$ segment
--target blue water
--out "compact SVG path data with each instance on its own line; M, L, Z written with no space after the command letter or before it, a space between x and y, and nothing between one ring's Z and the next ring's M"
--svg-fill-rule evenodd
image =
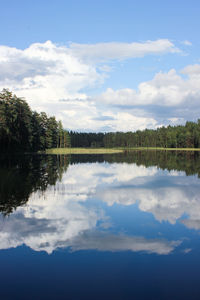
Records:
M29 195L28 200L14 207L11 213L6 214L2 212L0 223L0 264L1 268L0 277L0 299L108 299L150 299L155 300L170 299L200 299L200 180L196 174L189 176L183 171L161 169L156 166L147 167L133 163L126 163L90 162L88 158L86 162L69 164L58 179L48 184L42 191L36 188L32 189ZM13 189L13 193L17 193L17 189ZM28 186L27 182L20 183Z

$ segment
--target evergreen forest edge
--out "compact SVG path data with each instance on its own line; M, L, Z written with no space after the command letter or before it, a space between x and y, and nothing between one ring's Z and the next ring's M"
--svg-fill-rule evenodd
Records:
M135 132L110 132L106 133L82 132L68 131L64 129L61 121L57 121L54 116L48 117L45 112L38 113L32 110L24 99L18 97L8 90L4 89L0 94L0 152L35 152L53 148L68 148L70 147L79 148L83 147L88 148L116 148L121 147L125 148L144 147L179 148L200 148L200 119L196 122L187 121L185 125L170 126L153 129L138 130Z
M37 113L36 111L32 111L26 101L14 95L8 90L4 89L0 94L0 146L1 152L32 152L43 151L52 148L57 147L61 148L70 146L70 138L68 133L65 129L64 131L61 121L56 121L54 116L50 117L49 118L45 112Z

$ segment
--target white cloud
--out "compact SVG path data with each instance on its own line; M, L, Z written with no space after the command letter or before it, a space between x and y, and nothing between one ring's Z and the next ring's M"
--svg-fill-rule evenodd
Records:
M51 115L55 115L57 119L61 119L65 127L71 130L94 131L132 131L147 128L156 128L164 123L159 119L160 115L155 112L150 114L147 107L152 105L179 108L185 104L190 117L191 107L199 104L200 90L200 78L199 65L188 66L182 70L186 79L173 69L166 73L159 72L151 81L143 82L139 85L137 90L128 88L117 90L109 88L99 96L88 97L89 90L103 85L111 69L108 63L114 60L122 60L150 55L159 55L167 53L176 53L180 52L170 40L166 39L136 43L118 43L78 44L72 43L67 46L56 45L50 41L32 44L26 49L22 50L5 46L0 46L0 90L7 87L20 97L25 97L33 110L44 111ZM174 111L172 115L168 114L168 121L181 118ZM140 106L140 109L134 110L127 106Z
M167 39L158 39L160 40L142 42L138 43L124 43L114 42L104 43L90 44L86 44L70 43L70 49L74 55L84 60L96 62L102 61L113 60L122 60L130 58L142 57L146 55L150 55L153 54L158 55L168 53L180 53L181 51L177 48L175 46L172 42Z
M193 219L185 219L181 220L181 224L182 223L187 227L191 229L194 229L199 230L200 228L200 218L196 219L195 218Z
M69 53L69 50L65 47L57 46L48 40L45 44L33 44L28 48L24 50L0 46L0 89L8 87L20 96L26 97L30 104L36 109L40 103L54 103L63 98L68 98L72 99L76 98L85 99L86 95L79 90L91 86L104 78L99 74L98 74L95 67L81 62L75 57Z
M184 74L188 75L192 77L194 76L198 76L199 78L200 74L200 66L199 64L195 64L193 65L189 65L185 67L185 68L181 70L181 73Z
M110 234L103 232L97 232L89 236L87 233L74 239L71 247L73 251L94 249L100 251L110 251L114 252L119 251L131 251L136 252L143 251L149 253L154 253L162 255L166 255L171 253L175 248L181 244L181 241L170 241L163 239L147 239L143 237L137 236L118 235Z
M168 119L173 126L182 124L184 120L183 118L179 118L175 117L176 118L168 118Z
M65 127L71 130L84 131L133 131L138 129L153 128L157 128L158 122L152 117L147 117L143 111L134 111L128 110L126 111L114 110L111 108L102 108L97 105L94 100L88 99L83 100L79 99L70 99L65 101L60 101L57 103L40 103L38 107L40 111L44 111L51 115L56 115L58 119L62 121Z
M140 128L141 130L147 128L155 128L157 124L157 122L155 119L147 117L140 117L132 114L128 112L119 112L115 113L116 114L112 113L108 115L113 118L112 121L104 121L104 126L107 126L109 129L109 131L134 131Z
M81 90L103 82L105 75L101 72L108 72L110 67L104 65L97 70L95 64L88 63L84 58L86 56L93 60L94 55L97 59L101 58L108 59L124 59L128 57L133 57L142 56L153 53L157 54L169 52L172 53L178 51L170 41L166 40L159 40L155 41L148 41L144 43L134 43L130 44L122 43L110 43L90 45L78 44L70 44L70 46L61 46L54 44L50 41L43 43L36 43L31 45L26 49L22 50L5 46L0 46L0 89L8 87L13 91L27 98L31 104L37 107L39 102L55 102L59 99L72 99L76 98L85 99L88 97Z
M192 103L198 105L200 97L200 65L189 65L180 72L189 76L186 79L182 77L173 69L166 73L161 72L155 75L153 79L150 81L140 83L138 87L138 91L132 89L128 89L114 90L109 87L106 91L96 98L96 102L103 102L110 105L125 105L136 106L155 105L162 106L177 107L184 104L190 106Z
M187 46L192 46L192 43L190 41L186 40L185 40L181 43Z

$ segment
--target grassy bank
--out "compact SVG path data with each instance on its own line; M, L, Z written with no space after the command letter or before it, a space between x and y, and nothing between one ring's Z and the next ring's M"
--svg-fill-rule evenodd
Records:
M156 147L127 147L123 148L119 148L119 149L123 149L125 151L143 150L151 150L172 151L200 151L200 148L172 148Z
M107 154L118 153L123 152L123 149L119 149L103 148L55 148L51 149L47 149L46 151L46 154Z
M56 148L48 149L46 150L46 154L93 154L105 154L120 153L126 151L143 151L141 150L147 151L151 150L164 151L200 151L200 148L171 148L153 147L121 147L117 148Z

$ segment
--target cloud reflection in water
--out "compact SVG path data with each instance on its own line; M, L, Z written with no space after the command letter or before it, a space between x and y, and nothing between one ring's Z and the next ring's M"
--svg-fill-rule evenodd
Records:
M3 226L0 236L0 249L6 249L24 244L36 251L45 251L49 253L59 248L69 248L73 251L92 249L102 251L145 251L146 253L169 254L181 243L180 239L171 241L166 239L150 238L139 236L123 234L119 232L113 233L108 226L98 225L109 221L102 206L96 204L91 199L99 199L110 206L117 204L129 206L137 203L140 210L153 214L158 221L168 220L172 225L185 213L190 217L182 221L187 227L199 229L200 217L199 179L194 177L185 177L181 172L169 173L159 170L155 167L147 168L133 164L86 163L70 165L67 172L63 176L62 182L56 184L54 189L50 188L41 195L37 192L31 195L29 201L25 207L18 207L16 211L7 218L2 221ZM177 180L173 181L174 175Z

